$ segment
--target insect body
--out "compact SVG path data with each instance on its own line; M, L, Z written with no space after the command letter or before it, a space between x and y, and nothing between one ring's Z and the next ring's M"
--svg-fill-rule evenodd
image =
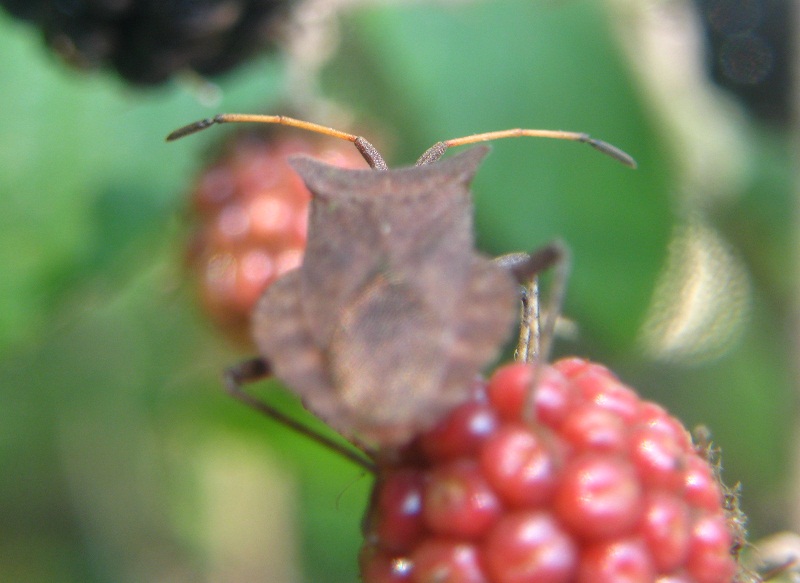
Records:
M294 126L353 141L373 170L342 170L302 156L289 160L312 194L306 251L302 265L271 284L258 303L253 318L253 336L261 356L229 370L227 381L230 392L256 408L334 448L368 468L370 463L312 432L241 390L242 384L273 373L299 395L308 409L367 452L392 450L431 425L469 395L473 379L504 345L516 316L519 294L517 283L527 283L533 275L560 260L559 248L552 245L530 255L515 255L513 260L495 262L475 252L472 219L473 209L469 185L488 149L482 145L441 161L448 147L507 137L540 136L584 142L632 167L635 162L623 151L583 134L537 130L512 130L472 136L435 144L410 168L390 170L376 149L361 137L286 117L225 114L175 130L167 139L176 139L221 122L257 121Z
M516 283L510 272L474 251L469 183L487 149L481 147L424 167L382 171L344 171L304 157L290 162L312 192L307 249L303 265L268 288L257 307L253 322L253 335L261 355L269 361L275 374L300 395L307 407L347 437L383 445L403 443L466 397L472 380L503 345L515 320L518 295Z

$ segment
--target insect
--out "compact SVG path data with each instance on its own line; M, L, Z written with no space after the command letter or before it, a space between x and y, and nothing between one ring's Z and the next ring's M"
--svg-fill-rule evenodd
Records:
M428 149L413 167L390 170L380 153L364 138L308 122L281 116L223 114L179 128L166 138L171 141L223 122L266 122L296 127L352 141L373 169L343 170L306 157L291 157L290 163L312 193L306 251L302 265L279 279L265 291L254 312L251 329L260 356L230 369L225 380L231 393L265 413L307 434L305 427L252 397L241 386L269 375L277 376L301 398L306 408L370 455L401 446L468 396L473 378L498 354L515 322L520 286L560 260L562 253L558 244L495 261L475 251L472 219L473 209L469 185L489 147L482 145L442 160L449 147L517 136L545 137L584 142L627 165L636 166L632 158L612 145L580 133L520 129L486 133L440 142ZM363 458L335 448L365 466Z

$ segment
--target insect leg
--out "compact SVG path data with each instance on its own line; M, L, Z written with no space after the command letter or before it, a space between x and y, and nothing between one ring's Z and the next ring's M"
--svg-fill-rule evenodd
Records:
M523 415L526 420L533 420L534 416L533 397L541 379L544 368L537 365L547 360L553 340L556 323L560 315L564 297L570 264L568 249L564 244L556 241L529 254L517 253L504 256L497 260L499 264L509 269L523 287L522 298L520 334L515 356L517 360L535 365L535 369ZM540 310L540 300L538 282L538 274L549 268L555 268L554 276L545 310L545 319L543 325Z
M569 268L569 252L565 245L559 242L553 242L530 253L513 253L496 258L497 263L510 271L523 288L521 300L521 316L520 331L516 354L516 359L525 362L537 362L548 356L554 333L555 325L561 311ZM542 325L538 279L540 273L551 268L555 268L555 275L545 314L546 319Z
M264 415L329 449L371 473L375 473L375 464L360 453L288 416L270 405L258 399L243 389L244 385L249 384L267 378L271 375L269 364L264 358L256 357L241 362L228 368L224 374L224 382L227 392L240 401Z

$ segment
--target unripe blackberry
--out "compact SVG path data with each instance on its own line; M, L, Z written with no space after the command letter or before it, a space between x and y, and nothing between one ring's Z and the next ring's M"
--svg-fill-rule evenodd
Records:
M529 365L519 363L502 367L435 428L418 437L397 457L382 461L365 526L365 541L360 560L364 583L529 583L647 583L658 582L731 583L736 575L741 516L729 516L716 472L680 423L659 406L641 399L604 367L573 357L545 367L538 373Z
M12 15L32 22L40 28L48 45L69 64L81 69L113 69L127 81L141 85L161 84L180 71L194 71L203 75L215 75L230 70L251 56L273 47L276 25L288 9L290 0L204 0L189 2L178 0L75 0L68 2L53 0L0 0L0 4Z
M350 168L367 167L366 163L352 144L270 127L265 131L248 131L232 135L197 178L190 194L190 218L194 229L188 251L188 264L196 279L201 304L214 323L231 338L246 346L250 345L250 317L252 309L266 287L274 280L301 263L306 242L307 213L310 194L301 180L287 164L287 157L296 154L307 154L332 164Z

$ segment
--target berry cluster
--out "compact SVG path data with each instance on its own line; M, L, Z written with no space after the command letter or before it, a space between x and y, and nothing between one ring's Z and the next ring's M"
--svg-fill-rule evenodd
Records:
M395 460L381 464L365 526L365 541L360 560L364 583L693 583L731 583L738 569L733 549L736 530L723 506L723 490L711 465L694 447L686 429L659 406L641 399L604 367L576 358L561 360L536 375L532 366L519 363L505 366L476 388L474 397L457 408L435 428L417 438Z
M192 70L204 75L215 75L230 70L248 58L273 45L275 24L287 9L290 0L205 0L188 2L180 0L75 0L68 2L53 0L0 0L0 5L14 16L34 22L42 31L48 45L71 65L84 69L112 68L126 80L135 84L150 85L162 83L179 71Z
M350 143L320 139L297 138L295 133L274 128L269 131L235 133L198 178L191 194L191 217L195 227L188 254L189 267L198 281L201 302L207 312L223 332L246 345L250 343L250 318L255 304L266 287L279 276L301 264L306 241L307 213L310 194L301 180L287 163L287 157L294 154L308 154L334 165L353 168L367 166L362 157Z

